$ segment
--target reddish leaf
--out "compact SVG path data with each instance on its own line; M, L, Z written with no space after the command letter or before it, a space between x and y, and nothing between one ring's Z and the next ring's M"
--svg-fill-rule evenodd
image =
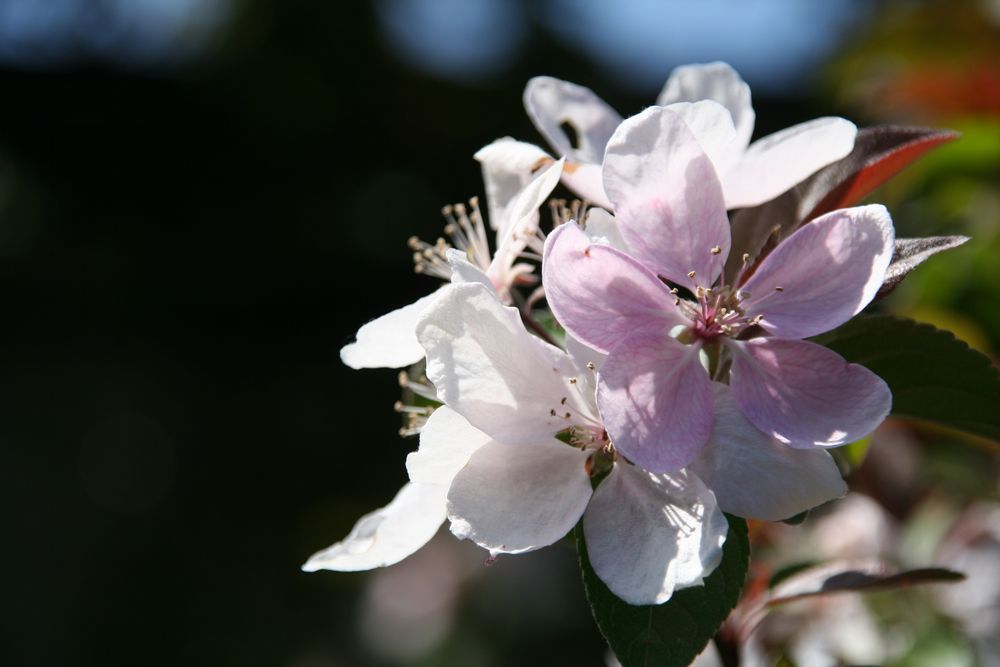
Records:
M846 157L820 170L801 183L770 201L755 207L736 210L731 214L733 243L725 273L730 280L740 268L742 254L747 253L758 262L772 248L806 222L826 212L854 204L909 164L934 148L957 138L958 134L953 131L916 127L886 125L859 129L853 151Z
M894 255L886 273L883 284L875 298L879 299L884 297L893 291L912 270L935 254L961 245L968 241L970 237L960 236L946 236L942 237L895 238Z
M892 126L862 128L858 133L852 153L842 160L827 167L843 179L803 218L804 222L830 211L853 205L907 166L934 148L959 138L958 132L916 127Z
M896 572L885 562L873 560L840 563L832 563L814 568L792 575L776 587L766 605L770 607L806 598L846 592L870 592L903 588L932 583L951 583L965 580L965 575L948 569L933 567Z

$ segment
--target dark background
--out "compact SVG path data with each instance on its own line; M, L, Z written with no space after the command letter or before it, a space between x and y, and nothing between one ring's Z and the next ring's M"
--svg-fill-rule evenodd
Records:
M387 502L405 479L402 459L417 443L397 437L395 371L350 371L337 356L360 324L433 289L434 281L413 275L405 240L413 233L432 241L440 232L439 207L483 192L473 151L501 135L540 141L521 108L520 95L527 78L546 73L590 86L624 114L652 103L661 84L630 80L552 35L552 3L515 2L519 24L490 26L495 31L518 29L519 41L500 66L454 76L431 71L396 51L383 23L396 4L252 1L230 4L228 16L197 50L183 57L135 55L144 38L114 23L120 2L93 3L68 24L77 27L10 49L11 32L0 35L0 305L0 515L3 528L0 663L7 665L357 665L394 663L358 630L374 574L303 574L298 568L310 554L344 536L358 516ZM446 638L409 662L446 665L603 665L604 647L588 616L570 545L559 545L542 553L502 559L486 570L480 552L460 551L473 568L448 603ZM822 79L813 70L754 89L758 136L801 120L852 110L823 94ZM83 24L93 33L115 29L123 49L74 33ZM677 62L655 62L661 83ZM14 4L0 0L0 25ZM760 34L760 49L777 48ZM458 39L445 32L429 40Z

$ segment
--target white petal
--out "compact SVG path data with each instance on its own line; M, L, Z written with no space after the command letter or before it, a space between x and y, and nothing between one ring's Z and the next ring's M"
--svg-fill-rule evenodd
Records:
M827 117L817 119L787 128L756 141L749 147L741 160L724 173L720 173L726 198L727 208L754 206L770 200L802 181L823 167L844 157L853 149L857 128L853 123L842 118Z
M417 324L417 334L427 353L427 375L434 385L440 398L477 428L501 442L533 442L550 437L568 425L561 415L552 416L551 411L560 408L560 398L569 395L570 386L565 372L572 364L564 353L566 368L561 368L555 362L551 347L526 331L517 309L503 306L489 290L478 284L449 285Z
M584 230L591 242L608 245L626 253L630 252L613 215L602 208L591 208L587 211L586 222Z
M341 360L348 366L355 369L370 368L400 368L416 363L424 357L424 352L416 337L415 328L420 315L437 297L438 291L419 299L415 302L386 314L361 326L356 335L356 341L343 347L340 352Z
M528 82L524 92L524 103L527 113L538 130L549 142L559 155L570 157L572 161L600 164L609 138L623 118L588 88L550 77L535 77ZM561 127L563 123L569 124L575 132L575 144Z
M489 277L484 271L469 261L466 253L460 250L453 248L449 248L446 252L446 256L451 272L451 281L453 284L474 283L482 284L489 289L495 291L495 289Z
M447 406L441 406L432 413L420 432L420 444L418 450L409 454L406 460L407 471L412 482L449 486L457 473L468 461L472 453L491 440L488 436L472 426L463 417Z
M588 454L555 439L526 444L489 443L474 453L467 464L456 476L449 492L447 501L451 530L459 538L471 540L494 553L518 553L537 549L551 544L565 536L578 522L592 493L591 483L585 467Z
M844 495L848 489L828 451L794 449L767 436L751 425L742 414L732 398L728 387L714 382L715 404L715 417L712 434L707 445L700 456L690 468L712 489L722 510L743 517L772 521L783 520Z
M722 62L686 65L677 68L672 72L658 98L657 105L666 106L678 102L696 102L700 100L714 100L726 108L731 116L740 148L745 148L749 143L754 128L755 116L752 106L750 88L733 68Z
M386 506L361 517L345 539L313 555L301 568L310 573L318 570L351 571L366 570L394 564L415 552L432 538L445 518L445 500L447 488L439 485L420 484L411 482L403 486L392 501Z
M597 164L574 162L567 162L563 170L562 179L563 184L583 200L597 206L611 210L613 207L604 188L604 178L601 164Z
M488 207L489 225L496 231L507 219L506 212L509 206L525 186L531 181L534 171L551 159L545 151L535 145L505 137L495 141L479 150L474 156L481 165Z
M715 167L717 174L723 174L736 162L741 159L745 146L740 144L729 112L720 103L710 100L703 100L694 103L682 102L672 104L666 107L681 116Z
M559 182L565 159L560 159L544 169L522 190L511 204L507 213L507 219L498 231L496 253L486 273L501 294L511 285L516 274L510 270L527 245L527 241L536 237L539 226L539 208L546 200Z
M619 228L633 255L658 275L694 290L695 286L710 287L721 272L730 248L731 236L722 188L713 164L681 116L666 108L652 107L622 122L609 143L603 165L605 190L612 201Z
M711 492L693 473L686 471L664 475L654 475L631 465L619 463L598 487L584 516L583 525L589 558L596 573L613 593L629 604L638 605L660 604L669 599L674 590L700 584L720 563L728 525Z

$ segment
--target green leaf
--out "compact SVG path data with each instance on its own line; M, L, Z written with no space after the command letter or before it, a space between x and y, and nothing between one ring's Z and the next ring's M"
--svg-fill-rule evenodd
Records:
M1000 376L988 357L972 349L949 332L907 319L886 315L868 315L859 317L833 331L818 337L813 340L832 349L849 361L863 365L879 375L890 386L893 396L892 414L930 421L1000 442Z
M577 527L577 542L586 593L599 629L623 667L665 667L689 665L716 633L739 599L749 565L749 544L746 521L728 514L729 530L720 566L705 579L704 585L676 591L670 600L660 605L632 606L617 598L596 575L589 562L581 528Z

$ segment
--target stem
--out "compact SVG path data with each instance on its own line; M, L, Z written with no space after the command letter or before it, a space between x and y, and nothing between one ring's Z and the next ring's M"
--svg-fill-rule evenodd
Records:
M522 295L512 288L509 291L512 300L518 309L523 323L526 327L548 343L556 347L560 347L557 343L547 331L532 316Z

